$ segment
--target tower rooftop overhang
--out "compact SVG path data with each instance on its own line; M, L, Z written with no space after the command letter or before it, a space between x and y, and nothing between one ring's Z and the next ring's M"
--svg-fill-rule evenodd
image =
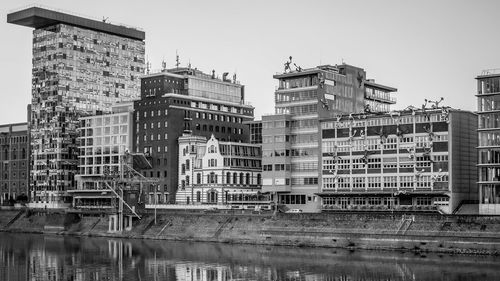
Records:
M42 28L60 23L83 28L119 36L137 40L145 40L145 32L134 28L121 25L118 25L96 20L47 9L39 7L32 7L7 14L7 23L10 23L20 25L37 29Z

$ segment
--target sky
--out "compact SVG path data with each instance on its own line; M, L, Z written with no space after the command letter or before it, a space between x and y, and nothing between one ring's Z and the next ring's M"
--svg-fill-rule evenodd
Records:
M368 78L382 84L397 88L395 109L401 109L411 105L420 106L425 99L437 100L444 97L443 105L465 110L476 111L476 76L486 69L500 68L500 15L500 1L426 0L411 1L403 0L359 0L355 1L317 0L256 0L248 1L226 0L155 1L101 0L72 1L64 0L29 1L17 0L2 0L0 6L0 33L2 40L0 47L0 124L26 121L26 107L31 99L31 28L6 23L7 13L32 4L55 8L97 18L142 28L146 33L146 55L153 69L159 69L164 59L169 67L174 67L177 51L182 66L190 64L209 74L214 69L219 76L224 72L237 73L238 80L245 85L245 99L255 107L255 118L274 112L274 93L277 83L272 77L275 73L283 71L283 65L290 55L303 69L319 65L348 63L365 69Z

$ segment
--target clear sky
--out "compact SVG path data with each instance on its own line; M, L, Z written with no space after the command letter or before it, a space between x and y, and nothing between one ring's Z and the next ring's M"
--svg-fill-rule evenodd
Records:
M421 106L425 97L433 100L445 97L444 105L467 110L476 110L476 83L474 78L485 69L500 68L500 1L424 0L413 1L399 0L316 1L292 0L275 1L267 0L238 1L234 0L167 1L91 0L79 1L57 0L35 1L1 0L0 11L3 19L0 23L1 44L0 49L0 124L26 121L26 107L31 97L31 28L7 24L6 16L9 11L31 4L39 4L98 18L107 17L111 21L139 27L146 31L146 54L154 68L160 68L162 59L166 60L169 67L174 67L176 49L184 66L190 61L192 66L209 73L213 69L220 75L224 72L236 72L239 80L246 85L246 98L256 109L256 117L274 111L274 91L277 84L272 75L283 70L283 64L290 55L295 62L304 68L325 64L337 64L346 63L364 68L368 77L379 83L398 88L396 110L411 105Z

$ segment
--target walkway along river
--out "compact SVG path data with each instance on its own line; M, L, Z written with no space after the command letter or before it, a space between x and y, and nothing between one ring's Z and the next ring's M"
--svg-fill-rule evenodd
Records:
M235 214L195 214L170 212L159 214L155 222L154 215L144 215L141 220L134 220L132 229L121 233L109 232L109 221L107 216L82 216L74 214L49 212L21 211L12 210L0 212L0 230L6 232L23 232L85 236L98 236L147 239L216 242L239 244L249 244L358 249L382 249L424 252L459 253L498 255L500 251L500 217L448 216L435 215L381 214L342 213L336 214L281 214L276 217L269 215Z

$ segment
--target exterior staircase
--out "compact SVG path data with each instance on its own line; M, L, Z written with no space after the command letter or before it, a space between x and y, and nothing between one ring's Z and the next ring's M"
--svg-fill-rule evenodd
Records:
M414 216L409 217L403 216L400 226L399 226L397 231L396 234L403 235L405 235L408 230L413 222L414 222Z
M14 216L5 226L5 228L8 228L9 227L24 214L24 210L22 210Z

